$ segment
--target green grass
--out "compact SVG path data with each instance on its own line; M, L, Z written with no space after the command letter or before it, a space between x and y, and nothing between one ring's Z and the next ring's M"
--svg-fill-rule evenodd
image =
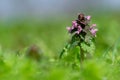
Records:
M29 19L19 20L13 20L5 22L0 21L0 80L119 80L120 70L120 53L119 55L120 49L120 41L119 37L120 31L119 33L120 27L119 20L118 18L114 18L114 16L105 16L103 15L102 17L96 16L92 19L92 23L96 23L98 26L99 31L98 31L96 40L95 45L96 45L96 49L93 57L90 59L85 60L83 64L83 68L75 67L74 69L71 63L69 66L67 63L63 61L58 59L60 52L70 38L69 34L67 33L66 26L71 26L71 19L51 20L52 19L44 20ZM27 52L32 45L36 45L41 52L39 52L39 53L41 57L40 61L36 61L35 59L31 58L26 55L29 52Z

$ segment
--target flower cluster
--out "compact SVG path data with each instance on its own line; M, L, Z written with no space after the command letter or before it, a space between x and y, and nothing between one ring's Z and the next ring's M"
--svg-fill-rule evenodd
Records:
M96 24L94 24L90 25L90 22L91 16L84 16L84 14L80 14L79 13L78 18L77 20L72 21L72 25L71 27L67 27L68 32L71 34L72 34L72 36L70 40L67 44L63 49L60 55L60 57L61 59L63 55L63 58L70 57L71 54L72 57L73 58L74 56L75 62L78 60L78 63L80 60L81 65L85 58L87 58L87 55L89 58L91 54L92 55L94 52L95 47L94 44L94 37L96 37L96 32L99 30L96 28ZM72 60L74 64L74 62L72 58ZM65 56L64 54L65 52ZM77 56L77 60L76 59ZM77 54L74 54L75 53Z
M96 32L99 30L95 28L96 26L96 24L92 24L90 27L89 23L91 18L91 16L84 16L84 14L80 14L79 13L78 18L79 19L72 21L72 27L67 27L68 32L72 34L73 33L77 34L78 35L82 34L80 35L85 34L89 33L88 32L88 31L93 35L91 36L96 36Z

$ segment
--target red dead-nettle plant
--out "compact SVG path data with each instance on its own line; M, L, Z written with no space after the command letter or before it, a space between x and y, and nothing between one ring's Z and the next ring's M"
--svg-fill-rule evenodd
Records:
M94 43L94 39L96 36L96 32L99 30L96 28L96 24L90 24L90 22L91 16L85 16L85 15L81 13L78 15L78 19L73 21L72 20L72 25L71 27L67 27L68 32L71 34L71 38L69 42L67 44L62 51L60 55L60 58L64 59L70 62L71 61L75 63L80 62L82 65L82 61L83 62L85 58L90 57L93 53L95 48Z

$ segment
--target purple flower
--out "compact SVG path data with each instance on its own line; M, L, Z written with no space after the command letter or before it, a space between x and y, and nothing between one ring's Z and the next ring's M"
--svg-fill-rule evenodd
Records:
M99 30L94 28L96 27L96 24L92 24L91 28L90 26L90 31L93 36L96 36L96 32Z
M77 22L76 21L72 21L72 25L73 27L77 27Z
M78 26L78 31L81 32L82 31L82 27L80 26Z
M92 24L92 26L90 26L90 29L92 29L96 27L96 24Z
M67 32L71 32L72 28L70 27L65 28L69 31Z
M80 26L75 26L73 25L72 27L68 27L66 28L70 34L71 33L74 32L75 34L79 34L82 30L82 27Z
M72 21L72 27L67 27L68 32L71 33L75 32L75 33L79 34L81 31L82 29L79 25L78 27L77 21Z
M91 29L90 31L94 37L95 35L96 37L96 31L97 33L98 29Z
M91 28L92 27L96 27L96 24L92 24Z
M81 26L78 26L77 31L74 32L77 34L79 34L82 30Z
M86 16L86 19L89 20L91 19L91 16Z

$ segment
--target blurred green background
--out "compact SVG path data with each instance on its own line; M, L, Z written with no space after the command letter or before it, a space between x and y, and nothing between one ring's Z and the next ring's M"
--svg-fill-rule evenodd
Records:
M120 49L120 11L119 9L120 5L120 1L118 0L111 1L109 0L103 0L99 1L89 0L91 1L85 0L78 0L74 1L72 0L66 1L62 0L58 1L54 0L48 1L50 0L1 0L0 3L0 57L0 79L3 80L119 80L120 70L119 65L120 67L120 53L119 55ZM85 15L90 15L92 16L91 20L91 24L96 22L98 30L97 36L95 41L96 49L94 55L94 57L90 60L85 61L83 70L79 69L73 69L69 66L64 65L61 61L58 61L58 57L62 49L70 38L70 36L66 30L66 26L71 26L71 21L76 19L77 17L77 13L81 13L79 12L85 13ZM23 56L17 56L16 54L20 53L21 54L27 54L27 52L26 51L33 45L34 45L38 47L38 48L42 53L42 60L38 62L35 61L27 58Z

